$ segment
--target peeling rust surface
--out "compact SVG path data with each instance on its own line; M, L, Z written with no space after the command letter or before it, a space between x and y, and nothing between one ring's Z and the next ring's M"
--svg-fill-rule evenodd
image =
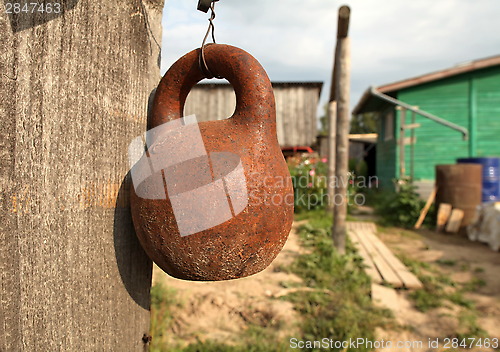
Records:
M288 169L277 141L275 101L270 81L266 73L257 60L243 50L227 45L214 44L204 47L207 65L213 73L227 79L235 90L237 101L235 114L227 120L203 122L199 124L207 152L228 152L237 154L241 159L247 184L248 205L242 212L225 222L209 229L184 237L180 235L170 200L154 200L140 198L131 187L131 199L132 215L138 238L151 259L168 274L180 279L206 281L235 279L254 274L266 268L278 254L287 239L293 221L293 190ZM199 48L180 58L168 71L159 83L148 122L149 129L182 117L185 100L192 87L204 77L198 64ZM186 183L202 177L203 170L192 168L185 176Z

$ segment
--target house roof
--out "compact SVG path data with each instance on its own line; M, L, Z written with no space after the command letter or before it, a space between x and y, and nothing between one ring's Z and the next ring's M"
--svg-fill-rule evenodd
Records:
M496 56L480 59L459 64L450 68L418 76L395 82L382 85L376 88L380 92L390 95L393 93L403 89L442 79L477 70L500 65L500 55ZM370 92L370 88L368 88L363 95L353 111L353 114L357 114L365 112L375 111L375 110L384 103L378 101L374 101Z

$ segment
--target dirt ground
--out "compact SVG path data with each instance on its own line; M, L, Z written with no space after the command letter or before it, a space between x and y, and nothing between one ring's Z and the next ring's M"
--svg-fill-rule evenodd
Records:
M183 307L174 312L175 321L172 333L176 341L193 342L197 339L203 340L208 339L223 341L238 341L238 335L251 323L263 326L278 326L283 333L283 338L290 335L299 337L298 326L299 318L291 303L270 298L282 294L289 283L302 281L297 276L277 270L278 267L287 266L301 253L298 236L295 231L295 225L284 248L270 267L260 273L247 278L223 282L191 282L174 279L155 267L153 279L175 289L183 303ZM500 253L493 252L484 244L470 242L467 238L457 235L438 234L430 231L413 232L396 229L386 229L378 236L396 253L402 253L410 258L425 262L434 263L438 260L452 262L454 266L438 266L456 282L466 282L475 277L484 281L486 285L465 296L476 303L480 325L492 337L500 337ZM442 307L423 313L415 309L412 302L408 297L408 291L396 290L382 286L374 286L372 294L377 303L393 310L396 319L401 327L391 331L377 330L377 340L423 342L423 347L416 345L400 349L379 349L379 351L431 351L444 349L429 348L428 343L429 339L443 338L455 332L458 324L456 308ZM483 348L471 351L494 351Z
M416 232L388 229L377 235L396 253L403 254L413 259L424 262L431 263L438 261L454 264L439 266L440 270L457 283L466 283L475 278L483 280L486 285L466 294L466 298L473 300L478 312L478 324L492 337L500 338L500 253L494 252L485 244L469 241L465 235L442 234L426 230ZM389 332L379 331L379 336L394 340L407 341L422 341L427 342L430 337L433 341L437 338L442 339L456 332L458 323L456 307L441 307L422 313L414 308L411 301L408 297L409 291L388 291L379 294L386 299L385 305L392 308L399 323L408 328L400 332L395 331ZM475 348L470 351L489 351L494 349L480 348ZM409 350L420 351L429 350L426 345L424 349L414 348Z
M295 231L297 224L295 224L282 251L268 268L261 272L246 278L219 282L194 282L175 279L162 272L156 265L153 274L153 282L160 282L177 290L184 307L174 313L175 319L173 335L176 336L177 341L194 342L198 339L202 341L208 339L226 342L238 342L238 335L251 323L261 326L278 326L283 333L283 338L289 335L299 336L297 324L299 318L293 308L292 303L274 299L271 296L283 294L288 283L301 282L300 277L277 270L277 268L289 265L301 252L298 236Z

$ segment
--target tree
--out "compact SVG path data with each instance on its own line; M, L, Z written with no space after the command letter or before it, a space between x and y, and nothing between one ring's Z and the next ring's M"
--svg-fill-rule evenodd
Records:
M328 108L329 105L328 103L323 106L323 114L319 117L320 123L320 130L318 131L318 135L323 136L328 136L329 130Z
M0 303L0 351L144 351L143 335L149 331L149 294L152 264L143 251L135 237L128 208L127 148L130 141L145 131L148 98L159 79L158 57L160 52L162 0L126 1L53 0L50 13L46 0L43 11L8 14L3 8L0 14L0 114L1 118L0 199ZM21 8L31 3L20 0Z
M377 113L363 113L365 114L353 115L351 119L351 125L350 134L357 134L376 133L377 131L378 116Z

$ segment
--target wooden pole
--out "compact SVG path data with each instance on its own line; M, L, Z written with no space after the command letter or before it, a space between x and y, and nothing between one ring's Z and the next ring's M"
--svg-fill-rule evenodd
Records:
M399 178L402 179L404 178L406 174L405 159L405 135L406 127L405 129L406 119L406 110L405 108L401 108L400 113L400 123L399 146Z
M411 137L410 141L411 143L411 147L410 154L411 152L410 161L410 176L412 180L413 182L415 178L415 170L414 166L415 162L415 152L416 136L415 129L417 128L413 127L416 125L416 113L412 111L412 117L411 122L412 120Z
M339 8L338 21L337 39L340 39L345 38L348 36L348 32L350 20L350 9L348 6L344 5Z
M327 212L331 213L334 207L335 187L335 167L336 155L335 151L336 147L336 112L337 106L335 100L333 100L328 103L329 132L328 137L328 182L327 188L328 194L328 201Z
M336 152L336 136L337 120L336 116L337 112L336 95L336 90L337 74L336 65L338 53L338 42L334 52L334 56L330 92L328 107L328 161L327 159L328 167L328 182L327 186L328 202L326 209L328 213L332 212L334 207L335 189L335 174Z
M334 54L334 59L331 82L328 109L328 160L328 183L327 187L328 195L328 201L327 212L331 212L333 210L335 203L335 190L336 178L335 174L336 156L336 140L337 118L337 104L336 100L337 82L337 67L339 51L339 39L337 42ZM348 31L350 10L348 6L343 6L339 9L337 35L337 38L346 38Z
M0 32L2 39L0 54L0 147L0 310L0 351L146 351L150 321L150 292L152 265L135 236L128 205L128 144L145 131L148 97L159 80L159 59L163 1L109 1L70 0L52 2L52 13L21 13L11 16L0 10Z
M348 176L349 141L350 95L350 42L348 36L348 31L350 16L350 8L347 6L342 6L339 10L338 28L337 37L337 52L335 66L336 72L335 91L337 104L336 145L336 155L335 174L336 178L334 216L334 222L332 231L334 244L340 254L345 254L346 221L348 197L347 190L349 181Z

